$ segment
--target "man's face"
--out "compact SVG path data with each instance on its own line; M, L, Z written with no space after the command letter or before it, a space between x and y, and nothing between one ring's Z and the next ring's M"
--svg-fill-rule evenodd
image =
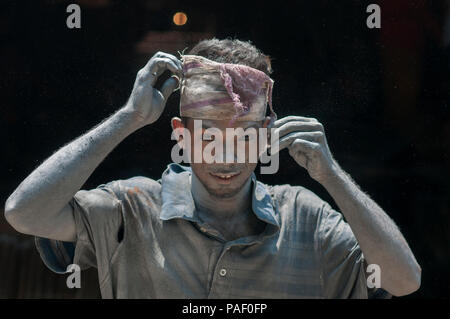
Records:
M267 136L260 136L259 128L266 127L270 119L259 121L236 121L231 127L229 124L230 120L226 120L202 120L201 133L202 140L201 145L202 154L206 146L212 142L212 138L204 137L205 130L209 128L216 128L221 131L224 163L206 163L204 159L200 163L196 163L192 159L191 164L192 170L208 192L213 196L217 197L228 198L238 193L242 188L258 164L250 160L249 147L252 140L259 148L259 138L267 139ZM251 137L244 136L240 138L232 135L228 138L234 141L234 156L230 157L226 150L227 128L242 128L244 131L249 128L253 128L257 133ZM195 134L200 132L194 132L194 119L187 117L186 127L190 132L191 138L190 140L191 158L194 159L194 138ZM239 164L237 159L238 148L245 148L245 162ZM261 150L257 149L258 155Z

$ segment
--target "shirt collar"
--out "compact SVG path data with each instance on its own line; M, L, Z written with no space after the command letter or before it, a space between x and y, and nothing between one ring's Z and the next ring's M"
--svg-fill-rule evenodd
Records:
M162 186L162 207L160 217L163 221L175 218L180 218L191 221L200 222L195 214L195 204L191 193L190 182L190 176L192 172L190 167L180 165L172 162L163 173L160 182ZM253 172L251 176L252 182L252 209L256 216L260 219L279 228L280 224L279 216L275 211L271 196L263 184L256 180L256 176Z

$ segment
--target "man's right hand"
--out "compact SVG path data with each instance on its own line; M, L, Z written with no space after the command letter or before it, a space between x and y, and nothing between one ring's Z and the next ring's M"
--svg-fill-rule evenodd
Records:
M168 98L179 85L179 81L174 75L165 81L160 90L154 87L159 76L167 70L171 71L175 75L181 78L182 72L182 63L174 56L170 54L162 52L157 52L137 74L132 93L127 103L124 107L124 110L132 114L139 122L140 126L144 126L155 122L161 115L165 107Z
M165 82L160 90L153 88L158 78L166 69L179 76L183 75L181 62L171 55L164 53L157 53L138 74L128 103L120 110L88 132L61 148L35 169L17 188L8 198L4 210L7 221L19 232L36 236L65 241L76 241L77 237L75 221L72 207L69 202L81 188L95 169L117 145L137 128L152 123L158 119L164 108L168 97L178 87L178 80L172 77Z

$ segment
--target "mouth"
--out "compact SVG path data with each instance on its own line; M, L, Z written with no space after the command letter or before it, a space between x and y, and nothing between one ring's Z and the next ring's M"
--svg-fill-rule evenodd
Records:
M208 173L212 176L217 180L223 182L230 182L236 178L240 173L238 172L234 172L232 173Z

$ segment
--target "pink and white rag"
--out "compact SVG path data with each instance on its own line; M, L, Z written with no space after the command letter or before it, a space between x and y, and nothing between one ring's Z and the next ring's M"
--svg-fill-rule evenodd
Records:
M180 115L193 118L219 120L230 119L230 125L236 121L259 121L265 118L267 105L269 103L271 122L276 121L276 114L273 110L272 103L272 90L274 81L262 71L241 64L219 63L201 56L191 55L183 55L181 59L183 63L183 75L181 82Z

